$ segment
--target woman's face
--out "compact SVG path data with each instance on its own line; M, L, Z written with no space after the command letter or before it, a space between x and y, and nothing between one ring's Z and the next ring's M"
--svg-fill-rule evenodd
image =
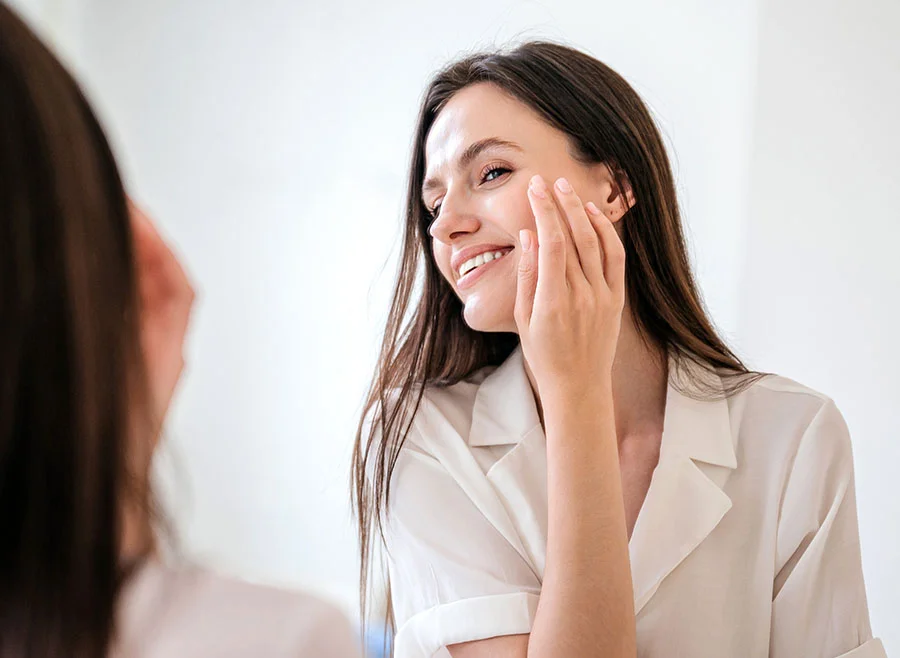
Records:
M568 137L540 119L532 109L489 83L481 83L464 88L450 99L433 124L425 145L426 172L422 193L425 207L435 212L430 231L436 264L463 303L465 320L473 330L488 332L517 332L514 316L521 229L535 229L535 221L526 195L530 178L539 173L551 186L558 177L566 177L584 202L592 201L605 213L611 199L612 179L605 165L586 165L572 156Z

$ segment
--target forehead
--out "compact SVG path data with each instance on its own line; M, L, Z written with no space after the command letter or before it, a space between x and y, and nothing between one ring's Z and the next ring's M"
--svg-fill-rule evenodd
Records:
M490 138L498 138L517 143L525 150L549 146L548 142L557 142L565 146L566 142L563 134L545 123L531 108L489 83L479 83L462 89L448 101L435 120L429 132L425 145L426 171L432 174L450 165L471 143Z

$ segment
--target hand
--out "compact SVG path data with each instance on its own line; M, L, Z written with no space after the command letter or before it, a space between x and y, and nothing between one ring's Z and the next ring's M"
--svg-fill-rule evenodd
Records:
M611 386L611 373L620 328L625 295L624 272L625 250L612 224L591 202L585 206L565 179L559 179L551 192L539 175L530 181L528 196L536 220L537 236L528 230L521 231L522 254L519 262L517 295L515 315L524 355L535 379L542 398L549 393L580 396L601 386Z
M184 367L184 342L195 294L183 268L174 254L162 238L151 221L130 199L129 204L134 241L140 303L140 340L144 357L155 433L161 428Z

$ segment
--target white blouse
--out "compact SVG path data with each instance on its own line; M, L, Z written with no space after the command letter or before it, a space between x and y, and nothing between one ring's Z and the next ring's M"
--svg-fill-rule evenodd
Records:
M861 566L850 438L843 418L831 400L788 379L772 376L727 399L699 402L679 392L672 383L685 374L672 361L660 458L629 543L640 658L730 658L747 656L779 658L886 658L881 641L872 638ZM428 390L396 466L386 531L386 548L397 629L395 658L446 656L446 645L505 635L530 633L541 589L547 534L547 471L545 439L519 349L501 366L456 385Z
M117 643L112 653L113 658L359 658L359 642L346 617L334 607L310 595L254 585L195 568L169 568L155 561L148 561L126 584L119 603Z

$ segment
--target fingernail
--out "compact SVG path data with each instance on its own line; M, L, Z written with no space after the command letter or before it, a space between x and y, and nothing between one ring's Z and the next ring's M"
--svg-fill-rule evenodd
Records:
M559 178L556 182L556 186L559 191L563 193L568 194L572 192L572 188L570 184L566 178Z
M530 189L535 196L544 199L547 195L547 188L544 181L540 175L535 175L530 182Z
M597 216L601 214L599 210L596 205L592 202L588 202L585 206L586 210L591 214Z
M519 237L522 248L524 252L529 252L532 247L531 233L527 230L520 230Z

